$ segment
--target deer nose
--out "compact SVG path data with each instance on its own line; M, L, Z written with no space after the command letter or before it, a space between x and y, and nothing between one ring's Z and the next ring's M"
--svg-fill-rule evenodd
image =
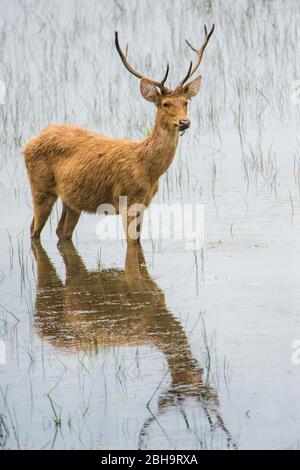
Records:
M185 130L189 128L190 126L190 120L179 120L179 129L181 130Z

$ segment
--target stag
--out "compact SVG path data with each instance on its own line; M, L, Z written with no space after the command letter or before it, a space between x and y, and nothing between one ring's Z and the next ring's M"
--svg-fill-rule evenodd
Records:
M158 189L158 182L160 177L169 167L174 157L180 134L191 126L188 116L188 101L199 92L202 79L201 75L190 80L199 67L206 47L214 29L213 25L209 32L204 26L205 37L202 46L198 49L187 43L197 56L195 63L191 62L187 73L174 90L168 89L165 84L169 73L169 65L162 80L158 81L150 78L133 68L128 61L128 45L124 54L120 46L117 31L115 35L115 47L126 69L140 80L140 90L143 98L156 105L156 116L152 132L145 140L139 141L112 139L74 125L51 125L27 142L23 152L31 188L34 210L34 214L31 226L31 238L39 239L42 230L58 197L62 199L62 212L56 231L59 240L70 240L82 212L95 213L102 204L114 206L116 214L121 214L127 241L135 243L139 241L142 227L143 210L139 210L139 220L135 231L129 231L137 217L126 209L136 205L140 208L147 208ZM119 204L120 198L126 196L127 204L125 208Z
M126 346L154 346L166 360L171 383L169 387L162 387L157 399L157 410L154 417L151 410L152 402L148 404L149 415L141 429L139 439L139 447L143 447L152 423L161 415L176 406L186 422L184 407L186 401L193 400L196 406L203 409L212 431L218 429L224 436L229 448L236 448L233 440L220 415L217 393L205 379L203 370L193 356L187 336L181 324L167 308L164 293L149 274L141 245L135 244L128 244L124 269L113 268L91 271L87 269L82 259L71 242L59 243L58 247L66 269L66 279L63 283L41 243L37 241L32 244L37 267L37 284L34 319L34 326L39 336L59 350L73 354L82 351L92 353L102 347L111 348Z

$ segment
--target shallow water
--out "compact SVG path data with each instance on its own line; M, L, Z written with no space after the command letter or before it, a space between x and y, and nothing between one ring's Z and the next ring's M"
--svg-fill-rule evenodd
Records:
M6 104L0 105L1 118L0 197L0 339L6 344L6 364L0 366L0 445L4 448L180 449L217 448L299 448L299 403L300 367L292 359L294 341L300 339L299 222L299 144L297 137L299 107L290 100L291 81L297 80L296 55L300 53L296 27L300 11L298 2L236 2L232 10L222 2L164 2L164 6L146 2L86 2L52 2L51 6L38 2L0 2L2 38L0 78L7 82ZM162 182L155 203L205 204L205 245L202 251L187 250L183 240L143 240L141 249L127 249L123 240L98 240L96 233L98 217L83 215L75 233L74 244L56 245L55 229L60 207L56 207L42 235L42 244L31 245L28 229L32 215L30 193L20 149L27 138L50 122L75 122L111 135L143 137L151 125L151 108L138 96L138 83L123 72L112 46L114 28L122 32L122 42L130 41L130 58L159 74L169 56L173 77L184 74L189 55L178 42L189 34L196 41L196 24L205 22L217 24L216 35L206 52L203 71L206 82L201 95L191 103L192 128L182 136L176 158ZM142 42L138 39L143 29L148 32Z

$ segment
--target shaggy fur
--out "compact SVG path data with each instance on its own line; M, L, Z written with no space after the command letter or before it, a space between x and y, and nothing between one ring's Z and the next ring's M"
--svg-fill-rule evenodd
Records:
M127 140L115 140L73 125L53 125L48 127L35 137L28 141L23 151L32 192L34 215L31 227L31 237L37 240L59 195L63 202L63 210L57 229L57 234L60 240L70 239L82 212L95 213L100 204L113 204L118 214L119 196L128 196L128 207L136 203L142 204L147 207L158 189L158 179L169 167L174 157L179 137L180 121L188 121L187 112L187 100L199 92L201 80L200 76L181 89L161 94L153 84L145 79L141 79L141 93L145 99L154 103L157 107L155 123L152 133L147 139L139 142ZM128 227L133 218L126 216L124 228L128 239Z

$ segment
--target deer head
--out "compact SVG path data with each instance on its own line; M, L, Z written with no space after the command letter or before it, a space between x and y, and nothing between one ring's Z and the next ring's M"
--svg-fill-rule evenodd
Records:
M164 127L182 132L190 127L190 120L188 116L188 101L193 97L197 95L200 89L202 79L201 75L188 82L199 68L203 55L205 49L214 30L214 24L208 33L206 26L204 26L205 37L201 47L198 49L194 47L186 40L189 47L196 53L197 57L195 64L191 62L187 73L176 88L172 90L165 86L169 71L169 65L167 65L166 73L161 81L154 80L139 72L128 63L128 43L124 54L119 44L118 32L115 32L115 45L123 63L128 71L135 76L140 79L140 88L142 96L148 101L153 102L156 106L160 122Z

